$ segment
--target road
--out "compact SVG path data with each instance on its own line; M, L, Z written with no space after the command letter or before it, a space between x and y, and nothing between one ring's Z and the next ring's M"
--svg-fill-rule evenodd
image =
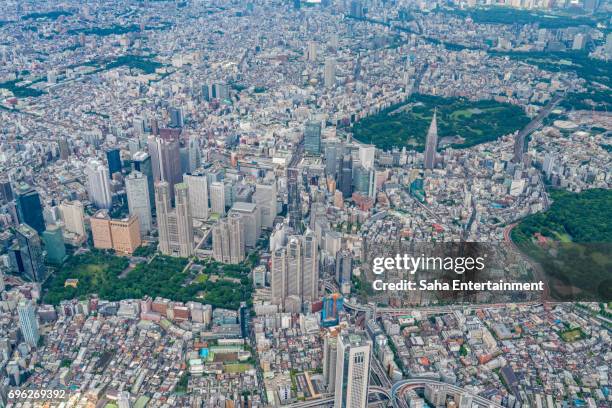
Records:
M523 153L525 148L525 139L530 133L542 125L543 121L564 97L564 94L556 94L545 107L541 109L537 116L522 129L517 135L515 141L513 162L517 163L522 162Z

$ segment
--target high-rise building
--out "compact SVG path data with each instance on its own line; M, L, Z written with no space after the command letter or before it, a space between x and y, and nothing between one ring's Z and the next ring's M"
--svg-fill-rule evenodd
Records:
M274 182L270 184L256 184L256 190L252 197L252 201L256 204L258 209L259 209L262 227L270 229L273 229L274 220L277 214L277 198L276 183Z
M220 220L213 226L212 236L213 242L213 258L219 262L237 264L243 261L245 257L245 241L244 220L240 212L229 213L228 217Z
M65 231L80 236L85 236L86 234L84 222L84 209L83 204L79 201L71 201L60 204L59 208Z
M297 299L301 306L306 302L314 302L318 296L318 253L316 240L313 233L309 231L303 236L293 236L289 237L286 247L277 249L272 255L272 270L271 274L272 302L288 310L287 298Z
M145 152L139 151L134 154L132 158L132 162L133 170L138 171L144 175L147 179L148 189L149 195L150 207L153 208L155 204L154 187L154 181L153 168L151 160L151 156Z
M317 60L317 46L316 42L312 41L309 41L308 44L307 57L309 61L314 62Z
M302 221L301 202L298 182L299 174L299 170L294 167L287 168L288 207L289 226L295 231L299 231Z
M85 173L87 180L86 184L90 201L99 209L110 209L112 206L112 196L109 179L108 169L97 160L91 158L86 165L85 169Z
M129 174L125 180L129 212L132 215L136 216L140 225L140 233L144 235L148 234L152 228L152 221L151 208L149 199L148 180L144 174L138 171L134 171Z
M168 255L186 257L193 255L193 230L189 199L188 186L184 183L179 183L175 185L175 191L176 207L172 208L170 197L170 183L163 181L156 183L155 187L156 207L159 235L159 249L163 254Z
M358 0L354 0L350 2L350 10L349 12L351 17L359 19L364 17L363 10L363 4Z
M13 192L10 181L8 180L0 180L0 201L3 201L8 202L12 201L14 197Z
M189 191L190 209L192 218L201 219L207 219L209 215L208 200L208 181L205 174L188 174L183 176L183 180L187 184Z
M426 143L424 155L424 169L434 169L436 162L436 154L438 142L437 123L437 110L435 110L427 135L426 139Z
M369 376L372 347L371 341L367 339L366 334L348 331L344 331L338 336L336 370L335 399L334 408L366 408L368 403Z
M47 254L47 262L57 265L61 265L66 257L66 249L61 228L56 225L51 225L43 232L42 237Z
M321 150L321 123L314 121L308 121L305 126L304 135L304 149L307 154L319 155Z
M71 154L71 151L70 146L68 140L64 137L62 137L58 142L60 155L60 159L63 160L67 160Z
M323 376L325 385L327 388L327 392L333 394L335 391L336 374L337 356L337 332L333 331L329 331L324 335L323 352Z
M353 260L351 251L347 249L343 249L345 250L338 251L336 255L335 273L335 277L336 281L341 289L342 293L346 293L345 288L347 285L350 293L350 288L352 272L352 260Z
M22 300L18 303L17 312L18 312L20 328L25 342L32 347L36 347L40 338L38 322L35 311L35 304L30 300Z
M43 282L46 277L47 269L44 264L42 247L40 238L36 231L26 224L20 224L16 231L17 242L18 240L20 262L21 262L24 276L32 281L39 282Z
M261 224L260 213L256 205L252 203L239 202L235 202L228 214L239 213L242 217L242 222L244 230L244 244L250 248L254 248L261 234Z
M100 210L90 218L94 247L100 249L113 249L119 253L132 254L141 244L140 226L137 217L132 215L126 218L120 219L111 219L107 210Z
M106 155L108 166L108 174L111 178L113 174L117 172L121 172L122 165L121 163L120 150L117 148L113 148L106 151Z
M169 127L174 128L182 128L184 125L184 121L182 108L178 107L170 107L168 110L170 121Z
M324 84L326 88L331 88L335 85L336 81L336 60L333 58L328 58L325 60L324 71Z
M359 153L359 160L361 163L361 165L367 169L372 169L374 166L375 154L376 150L375 146L371 145L360 145L358 153Z
M30 186L26 184L20 184L16 190L16 202L18 219L20 223L29 225L31 227L40 234L45 230L45 224L43 214L43 209L38 192Z
M345 154L343 158L341 166L340 177L339 190L341 191L344 198L348 198L352 196L353 174L353 163L352 158L350 154Z
M223 182L216 181L210 184L210 193L211 211L220 215L223 216L225 215L225 187Z
M167 129L161 129L169 132L164 132L164 136L154 137L150 137L148 141L149 149L153 171L154 181L164 181L169 183L169 190L172 203L174 200L174 186L182 181L182 176L180 156L180 148L177 134L171 132Z

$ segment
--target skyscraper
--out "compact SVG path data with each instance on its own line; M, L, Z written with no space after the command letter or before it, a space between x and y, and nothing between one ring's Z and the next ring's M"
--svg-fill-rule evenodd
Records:
M184 125L183 113L182 108L178 107L170 107L168 110L169 115L170 119L170 124L169 126L173 128L182 128Z
M210 191L211 211L218 214L222 216L225 215L225 187L223 182L216 181L210 184Z
M244 220L240 213L235 213L228 214L228 217L220 220L213 226L212 236L213 240L213 258L218 261L224 263L238 264L244 260L245 256L245 245Z
M244 244L250 248L254 248L261 234L261 224L260 213L256 205L252 203L239 202L235 202L228 214L238 213L242 216L242 220L244 231Z
M36 347L40 338L37 318L35 311L35 306L31 300L21 300L18 305L17 312L18 312L20 328L23 336L26 343L32 347Z
M372 344L363 333L359 333L346 331L341 333L338 338L336 369L335 399L334 408L366 408L368 403L368 398L369 378Z
M151 156L145 152L140 151L133 154L132 160L133 170L141 172L147 179L148 189L149 195L150 207L153 208L155 204L154 185L154 181L153 168L151 160Z
M313 62L317 60L317 46L316 42L312 41L309 41L308 44L307 57L309 61Z
M134 171L128 175L125 181L128 203L129 213L137 217L140 225L140 231L141 235L145 235L149 233L152 227L152 221L151 208L149 199L148 180L144 174L138 171Z
M277 198L276 183L274 182L270 184L257 184L255 193L253 195L252 200L257 206L260 213L261 223L262 227L270 229L273 229L274 220L277 214Z
M163 254L168 255L186 257L193 255L193 233L192 220L189 205L189 197L188 188L185 183L180 183L175 186L176 207L172 209L170 198L169 183L164 181L156 183L155 188L156 206L159 235L159 249Z
M321 123L314 121L308 121L305 126L304 135L304 149L307 154L319 155L321 150Z
M66 257L66 250L63 237L61 228L55 225L50 225L47 230L43 232L42 237L47 254L47 262L57 265L61 265Z
M26 184L20 184L16 190L16 202L18 219L20 223L29 225L31 227L40 234L45 230L45 225L42 206L38 192L30 186Z
M350 293L350 288L352 272L352 254L350 250L344 249L345 250L338 251L336 255L335 276L336 281L341 289L342 293L346 293L344 289L345 286L348 286L348 290Z
M342 160L340 175L340 179L339 188L344 198L349 198L352 194L353 177L353 173L352 164L353 166L352 158L350 154L345 154Z
M208 182L205 174L188 174L183 176L183 180L187 184L189 191L190 208L192 217L198 219L207 219L209 214L208 201Z
M23 269L24 275L29 279L36 282L42 282L45 280L47 270L43 260L43 252L40 238L36 231L26 224L20 224L16 231L16 235L19 247L19 253Z
M110 187L108 169L97 160L91 158L86 165L85 169L85 173L87 180L86 182L89 198L96 207L100 209L110 209L112 206L112 195Z
M166 130L163 137L150 137L148 142L153 170L154 181L164 181L169 183L169 189L171 201L174 201L174 188L175 184L182 182L182 177L180 155L180 148L177 134L173 133L168 129L161 129Z
M434 169L436 162L436 154L438 142L437 123L437 110L434 110L434 114L428 131L426 139L426 143L424 155L424 169Z
M59 207L62 219L64 223L64 227L65 231L75 234L79 236L85 236L86 234L84 223L84 211L83 204L79 201L63 202Z
M106 154L108 166L108 174L111 178L113 174L117 172L121 172L121 166L120 150L117 148L113 148L106 151Z
M325 60L324 71L324 84L326 88L330 88L334 86L336 81L336 60L333 58L328 58Z
M325 384L329 393L334 393L335 391L336 376L337 356L338 355L337 348L337 332L330 331L324 335L323 352L323 376Z
M314 302L318 296L318 253L316 239L311 231L302 236L297 235L289 237L286 247L278 249L272 253L272 302L283 307L286 311L290 311L287 302L287 298L294 298L303 308L304 302Z

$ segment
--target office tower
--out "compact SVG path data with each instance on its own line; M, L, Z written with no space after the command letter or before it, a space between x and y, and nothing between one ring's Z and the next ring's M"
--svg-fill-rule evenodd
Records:
M277 198L276 183L274 182L271 184L257 184L255 193L253 195L252 200L257 206L260 212L261 224L263 228L273 229L274 220L277 214Z
M337 333L333 332L328 332L324 335L323 354L323 376L325 385L327 388L327 392L333 394L335 391L337 358Z
M321 150L321 123L314 121L308 121L305 126L304 135L304 149L307 154L319 155Z
M225 216L225 187L223 182L216 181L210 184L210 193L211 211L220 215L221 216Z
M183 180L187 184L189 192L190 208L192 218L201 219L207 219L209 215L208 200L208 181L205 174L188 174L183 176Z
M339 188L342 193L343 198L347 198L351 197L352 193L353 175L352 162L352 158L350 154L345 154L343 157L341 167Z
M111 178L113 174L117 172L121 172L122 165L121 164L120 150L117 148L106 150L106 154L108 166L108 173Z
M57 225L51 225L43 232L42 237L47 254L47 262L57 265L61 265L66 257L66 251L62 231Z
M584 49L588 40L588 36L582 33L577 33L573 40L572 47L573 50L580 50Z
M222 101L229 100L230 98L230 88L228 84L226 83L221 82L219 83L215 83L213 89L214 96L212 96L219 100Z
M87 189L90 201L99 209L110 209L112 206L112 195L110 187L109 177L107 168L101 164L98 160L90 159L86 165L85 170Z
M62 137L58 142L60 157L61 160L67 160L71 154L71 150L68 141L65 137Z
M182 108L178 107L172 107L168 109L170 120L170 122L169 127L174 128L182 128L184 125L184 121Z
M350 250L344 249L336 253L335 276L336 281L341 289L342 293L346 293L345 292L342 287L348 286L349 292L350 290L351 279L352 273L352 254Z
M131 408L132 406L130 400L130 393L127 391L120 391L117 400L117 408Z
M18 312L20 328L25 342L32 347L36 347L40 338L38 322L36 316L34 303L30 300L22 300L18 303L17 312Z
M374 166L375 154L376 148L372 145L360 145L358 151L360 164L367 169L372 169Z
M228 214L238 213L242 216L242 220L244 227L244 231L245 245L250 248L254 248L261 234L261 222L259 210L258 210L256 205L252 203L235 202Z
M34 282L43 282L46 277L47 270L44 264L43 257L43 252L40 238L35 230L26 224L21 224L16 228L16 233L19 249L19 255L25 277Z
M201 159L202 159L199 140L192 136L188 141L186 147L181 149L181 159L182 163L183 173L194 173L201 165Z
M350 16L354 18L358 18L359 19L364 17L363 10L363 6L361 2L362 1L354 0L350 2Z
M151 208L153 208L155 204L154 187L154 177L151 156L145 152L139 151L134 154L132 158L132 162L133 170L138 171L146 177L148 186L149 198Z
M40 234L45 230L45 224L43 214L43 209L38 192L28 185L26 184L20 184L16 190L16 202L18 219L19 223L27 224Z
M10 181L8 180L0 180L0 201L3 201L8 202L12 201L14 197L13 192Z
M180 149L178 136L167 131L165 137L150 137L148 141L149 148L149 152L153 169L153 173L154 181L164 181L169 183L169 189L171 201L174 202L174 188L175 184L182 182L182 176L180 158Z
M81 236L85 236L86 234L84 222L84 209L83 204L79 201L69 201L63 203L59 206L61 217L64 223L64 228L67 232Z
M369 378L372 344L363 333L358 333L346 331L341 333L338 338L335 393L334 408L366 408L368 403L368 398Z
M291 167L287 169L288 207L289 226L295 231L299 231L301 228L302 220L301 207L301 203L298 183L299 171L296 167Z
M277 249L272 255L272 271L271 275L272 297L273 303L284 307L286 311L289 310L287 299L292 298L297 300L301 306L306 302L314 302L318 297L318 253L316 239L311 231L302 236L293 236L289 237L286 247Z
M338 168L338 161L339 153L342 149L342 145L338 142L334 141L332 142L328 142L325 146L324 159L325 157L325 171L327 176L332 178L333 180L337 180Z
M434 110L434 114L428 131L426 139L426 143L424 155L424 169L434 169L436 162L436 154L438 142L437 123L437 110Z
M238 264L244 260L245 256L245 236L243 219L240 213L232 213L227 216L229 217L219 220L213 227L212 235L213 239L213 258L218 261L224 263Z
M312 41L309 41L308 44L307 56L309 61L313 62L317 60L317 46L316 42Z
M149 199L148 180L144 174L138 171L134 171L128 175L125 181L129 212L132 215L136 216L140 225L140 232L143 236L149 233L152 228L152 222L151 207Z
M473 406L473 395L469 393L465 392L460 395L459 400L458 408L472 408Z
M175 196L176 204L175 208L178 237L178 252L179 256L187 257L193 255L193 240L194 238L192 220L190 206L188 186L184 183L175 184Z
M193 255L193 236L192 219L190 213L188 188L186 184L180 183L175 186L176 207L172 208L170 199L169 182L162 181L155 184L156 209L159 233L159 249L163 254L168 255L186 257Z
M333 58L328 58L325 60L324 71L324 84L326 88L331 88L335 85L336 81L336 60Z
M90 218L94 247L100 249L112 249L120 253L131 254L141 245L141 239L139 222L137 217L132 215L126 218L120 219L111 219L107 210L100 210Z

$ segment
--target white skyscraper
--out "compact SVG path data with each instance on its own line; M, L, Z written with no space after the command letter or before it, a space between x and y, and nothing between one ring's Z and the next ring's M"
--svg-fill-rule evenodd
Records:
M155 196L157 217L159 233L159 249L163 254L175 256L186 257L193 255L193 232L192 219L190 214L188 188L185 183L179 183L175 185L175 195L176 205L174 209L171 206L169 187L169 182L159 182L155 184Z
M368 403L369 376L372 346L371 342L367 338L364 333L347 332L341 333L338 339L336 369L335 376L336 380L335 389L335 399L334 408L366 408Z
M207 177L204 175L190 175L188 174L183 177L184 182L187 184L189 192L190 208L192 217L198 219L207 219L209 214L208 201L208 186Z
M110 209L112 206L112 195L110 187L108 168L95 159L90 159L85 168L85 173L87 180L87 189L90 201L98 208L103 209Z
M273 228L274 220L277 214L277 198L276 183L270 184L257 184L255 193L253 195L252 199L259 209L261 222L261 226L265 228L271 229Z
M211 211L218 214L222 216L225 215L225 188L224 183L220 182L213 182L210 186L210 191Z
M85 236L86 234L84 222L84 208L83 204L79 201L73 201L71 202L65 202L60 204L59 208L64 225L64 229L69 232L75 234L79 236Z
M128 202L129 213L138 217L141 235L144 235L149 233L152 227L152 219L147 178L142 172L134 171L128 175L125 182Z
M375 146L371 145L360 145L358 153L359 153L359 160L362 166L367 169L371 169L374 167L375 153Z
M328 393L334 393L336 380L337 352L337 337L329 331L324 337L323 354L323 376Z
M308 44L307 56L309 61L313 62L317 60L317 46L316 42L312 41L311 40Z
M18 305L18 313L20 326L25 342L35 348L40 338L37 318L35 312L35 307L31 300L21 300Z
M254 248L261 234L261 224L260 213L255 204L242 202L235 202L228 214L239 213L243 218L245 241L245 245L250 248Z
M244 219L240 213L235 212L228 215L228 217L220 220L214 225L212 230L213 250L213 257L216 261L224 263L238 264L244 260L245 256L245 244Z

